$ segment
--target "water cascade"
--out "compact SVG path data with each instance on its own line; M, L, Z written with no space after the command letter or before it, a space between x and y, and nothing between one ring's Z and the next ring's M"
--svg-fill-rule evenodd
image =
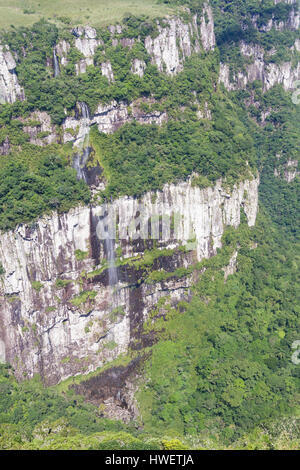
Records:
M85 167L88 159L91 152L91 148L87 146L83 148L81 153L76 153L78 154L74 155L73 162L73 167L76 171L78 180L82 179L86 182Z
M105 250L107 255L108 267L108 276L109 286L112 287L118 284L118 272L116 264L115 255L115 242L114 240L110 238L109 233L107 237L104 241Z
M91 151L89 144L90 120L90 113L87 104L83 102L79 102L78 105L80 109L81 117L81 123L80 130L78 135L80 152L76 153L73 160L73 168L76 170L78 179L84 179L86 182L85 167L87 162Z
M56 54L55 47L53 50L53 56L54 72L54 77L55 77L59 76L60 72L59 62L58 58Z
M89 109L86 103L84 102L79 102L78 104L80 108L82 117L82 119L86 120L90 120L90 114Z

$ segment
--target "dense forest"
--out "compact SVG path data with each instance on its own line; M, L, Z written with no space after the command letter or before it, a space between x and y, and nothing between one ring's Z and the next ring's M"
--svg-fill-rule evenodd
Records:
M51 449L69 448L104 449L182 449L186 448L297 449L299 445L297 418L299 382L299 366L291 361L292 352L291 344L299 338L299 242L285 228L291 214L287 214L287 222L279 227L271 221L268 207L262 207L258 225L252 230L245 224L238 230L228 230L224 237L224 247L218 256L205 262L207 270L193 290L193 297L190 303L179 304L176 310L169 308L167 320L156 319L154 327L159 340L151 349L151 360L145 362L143 374L149 379L137 394L143 418L143 430L138 429L138 424L127 425L105 419L101 410L85 403L83 398L70 389L63 397L60 391L45 389L38 379L17 385L10 368L1 366L1 448L30 449L38 448ZM238 259L239 270L225 282L222 267L226 264L237 242L241 244ZM134 357L135 351L129 354L128 360ZM145 329L153 326L145 324Z
M299 413L300 367L292 361L293 343L300 339L300 194L299 175L288 182L283 176L288 161L299 161L300 127L300 107L292 101L292 92L277 84L266 91L258 79L241 89L229 91L219 81L220 63L228 63L232 74L248 65L238 45L242 40L264 48L266 61L275 64L299 60L299 52L290 50L300 33L294 30L262 29L271 20L286 22L294 5L284 2L249 0L211 0L215 22L216 48L212 51L193 54L185 60L183 70L173 76L160 71L151 61L142 41L132 47L114 46L106 27L96 28L104 44L96 49L93 63L83 74L76 74L75 64L83 58L75 46L67 18L60 26L44 18L32 26L17 27L1 33L2 39L18 57L16 71L19 81L25 92L26 100L0 106L0 144L9 139L11 150L8 155L0 155L0 231L5 232L23 223L32 224L42 215L53 211L64 212L75 206L92 204L126 195L138 198L148 191L160 191L165 183L181 181L196 173L194 184L202 188L212 187L221 178L230 188L238 182L259 174L259 213L255 227L249 227L243 209L239 228L227 227L216 256L189 266L188 271L196 273L197 282L191 287L191 300L180 302L175 308L164 299L143 326L143 334L151 334L156 340L142 350L132 348L120 360L121 365L140 358L140 382L136 397L141 416L128 424L107 418L102 408L88 403L66 383L46 388L39 377L19 383L10 364L0 366L0 449L154 449L298 449L300 442ZM88 167L101 166L106 187L95 195L84 180L78 180L73 166L74 150L70 144L62 141L41 147L32 143L24 128L34 110L47 112L58 135L62 134L62 125L67 114L74 117L77 102L85 102L93 115L99 103L107 104L113 100L127 103L152 97L152 102L144 104L144 112L157 111L168 113L168 120L161 125L128 122L111 134L100 133L95 125L90 128L89 141L92 150ZM123 19L124 37L141 38L158 35L156 20L127 14ZM67 64L56 78L47 63L55 44L62 39L71 41ZM202 11L204 2L200 0L159 0L160 4L177 9L185 19L187 6L192 14ZM146 67L142 77L131 74L130 63L133 57L145 61ZM112 63L114 82L110 81L99 72L104 57ZM225 278L224 268L237 250L237 271ZM210 118L197 119L197 111L208 102ZM163 279L163 273L153 271L150 276L153 282ZM178 277L185 277L187 269L177 272Z

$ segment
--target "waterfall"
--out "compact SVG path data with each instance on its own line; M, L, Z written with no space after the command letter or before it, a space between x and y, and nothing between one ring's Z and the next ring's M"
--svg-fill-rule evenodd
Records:
M91 148L87 146L87 147L83 148L82 153L78 153L74 155L73 162L73 168L76 170L77 174L77 178L78 180L82 179L86 181L85 168L87 162L90 154L91 152Z
M78 106L80 110L81 117L80 122L80 128L78 136L80 152L75 154L73 160L73 168L76 170L78 179L83 179L86 181L85 171L85 167L87 163L89 156L91 152L91 148L89 145L90 121L90 113L87 104L83 102L79 102Z
M90 120L90 114L89 109L86 103L84 102L79 102L78 105L80 109L81 113L82 119L86 120Z
M114 228L115 220L113 211L110 210L109 206L106 201L105 207L105 221L103 226L104 232L102 232L102 238L104 242L104 249L107 260L108 266L108 283L110 287L116 286L118 283L118 269L116 265L115 250L115 236ZM114 290L112 296L112 304L116 304L117 300L116 295L117 291Z
M59 76L60 72L59 62L58 58L56 54L55 47L53 50L53 56L54 72L54 77L55 77Z
M109 233L107 237L104 241L105 250L107 255L108 267L108 274L109 286L114 286L119 283L118 282L118 274L115 259L115 246L114 248L115 243L113 239L110 238Z

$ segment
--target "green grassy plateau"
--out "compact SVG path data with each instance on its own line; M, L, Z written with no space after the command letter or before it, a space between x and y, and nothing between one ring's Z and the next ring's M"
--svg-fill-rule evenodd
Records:
M28 26L34 23L43 17L53 21L58 22L60 17L66 17L70 18L73 24L90 24L94 26L102 26L120 21L127 12L138 16L142 14L151 17L161 16L171 11L166 5L158 4L156 0L51 0L0 0L0 29L7 29L12 25L17 26Z

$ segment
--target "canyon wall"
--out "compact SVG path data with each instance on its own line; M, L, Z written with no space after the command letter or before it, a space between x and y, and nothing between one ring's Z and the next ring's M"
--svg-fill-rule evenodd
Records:
M231 73L229 64L223 63L220 64L220 76L219 81L224 84L225 88L229 91L247 88L246 87L248 83L252 83L257 80L262 82L263 91L267 91L275 85L280 83L286 91L291 90L295 88L295 81L300 79L300 62L293 63L292 61L283 62L278 64L266 61L265 57L267 52L259 45L246 44L243 40L240 43L240 50L242 55L246 58L250 59L250 63L244 66L246 70ZM296 41L293 49L298 51L299 47L299 41Z
M193 186L191 181L167 185L161 192L145 194L140 201L130 197L124 197L114 201L109 210L118 215L118 239L113 241L114 267L107 261L111 258L108 246L99 234L105 223L106 207L79 207L65 214L55 214L45 217L30 225L20 226L14 231L1 234L0 243L0 337L5 346L6 360L14 366L19 380L40 373L47 384L53 384L70 376L91 371L127 351L129 346L134 348L148 345L151 338L143 333L143 324L162 296L172 304L189 297L189 287L195 280L192 273L178 275L177 268L187 268L199 260L213 256L221 245L221 238L226 226L238 226L240 222L240 212L242 207L251 226L255 224L258 202L258 179L253 179L238 184L230 192L219 182L212 188L202 189ZM156 249L153 240L139 238L141 229L140 216L148 223L150 219L177 215L176 231L172 227L169 233L156 242ZM150 281L152 271L167 274L164 280ZM111 269L115 270L116 281L112 282ZM147 264L147 259L153 255L151 262ZM133 224L133 233L128 231Z
M235 71L230 71L230 65L226 63L220 63L220 76L219 81L224 84L226 89L230 91L240 89L246 88L247 84L257 80L261 81L263 86L263 91L267 91L275 85L280 83L286 91L294 89L294 82L300 78L300 64L298 58L292 60L276 62L272 62L272 55L276 54L276 49L266 50L260 45L245 41L240 41L239 45L240 53L246 60L243 70ZM292 0L274 0L274 4L285 3L291 5L291 9L286 21L278 21L273 14L267 23L258 24L258 16L253 15L251 18L253 26L260 32L270 32L272 29L280 32L287 31L298 31L300 26L300 18L299 3ZM292 52L298 53L300 49L299 39L297 39L291 48Z
M4 47L0 45L0 104L7 103L14 103L17 99L22 100L24 99L24 91L20 86L18 80L15 69L16 69L16 63L14 58L8 47Z
M171 75L177 73L183 69L184 60L194 52L198 53L202 50L207 51L214 49L216 42L215 40L213 16L211 7L205 3L201 17L194 15L188 23L177 17L169 17L160 21L156 20L157 34L153 37L149 35L143 40L143 44L151 59L152 63L156 65L160 71ZM76 48L81 52L84 57L77 66L77 73L85 72L87 66L92 65L96 49L101 45L105 51L105 46L102 39L98 37L96 29L89 26L84 27L77 27L72 30L76 38L75 43ZM120 25L110 26L109 30L113 38L112 41L114 47L120 44L124 47L132 48L135 43L141 39L126 37L126 29ZM133 59L132 64L132 72L142 75L145 64L140 59ZM110 81L114 79L110 63L106 61L102 65L102 74L106 76ZM64 58L68 46L62 42L59 48L59 54Z
M53 384L72 376L92 371L132 348L139 348L151 344L151 335L144 334L143 325L162 297L172 304L190 297L189 288L196 280L192 271L179 274L179 268L184 270L198 261L216 255L226 226L239 227L241 208L245 212L250 226L255 225L258 203L258 178L238 184L230 191L219 180L213 188L201 189L190 181L167 185L161 192L145 194L140 200L129 197L120 198L111 204L110 210L119 215L119 233L111 244L99 238L98 227L104 224L105 207L78 207L65 214L55 214L41 218L35 223L18 227L15 231L1 234L0 241L0 337L1 355L13 365L20 380L39 373L47 384ZM91 125L96 124L100 132L112 133L125 123L133 120L145 124L161 124L169 118L164 111L145 112L142 104L154 104L152 97L136 100L132 103L112 101L106 104L100 103L92 114L85 103L79 101L70 115L66 116L61 129L53 125L48 113L35 110L29 119L41 122L38 126L25 125L24 131L28 133L32 144L47 145L55 142L72 143L75 148L84 149ZM192 16L188 22L176 17L157 22L157 34L143 39L151 63L156 65L161 72L173 75L182 70L185 59L195 53L213 51L216 44L212 11L206 3L201 17ZM246 60L245 69L231 74L229 64L220 65L220 80L228 90L243 88L255 80L261 80L265 91L280 82L286 90L291 89L295 80L300 79L300 62L267 63L264 50L259 46L240 41L239 48ZM73 28L74 44L84 57L76 64L76 74L84 73L89 65L93 65L96 49L104 44L94 28L88 26ZM11 103L24 97L15 72L15 60L10 52L0 47L0 82L2 101ZM152 217L177 217L176 233L170 228L169 236L155 244L152 239L139 237L141 208L146 225ZM68 62L68 52L71 46L66 40L61 40L53 49L53 60L56 66L52 76L57 76ZM132 47L138 39L125 37L122 25L109 26L113 46ZM278 24L274 19L266 25L266 30L290 28L294 30L299 27L299 15L294 9L287 24ZM146 67L145 61L135 57L130 65L132 73L142 77ZM99 70L111 83L115 80L114 73L110 60L104 60ZM287 179L292 180L299 174L292 160L285 169ZM224 268L226 277L235 270L236 256L235 252L228 268ZM207 101L204 110L197 113L199 118L212 118ZM6 139L0 147L0 154L6 155L10 149L10 142ZM135 236L126 232L133 223L136 228ZM299 41L295 41L294 52L300 52Z

